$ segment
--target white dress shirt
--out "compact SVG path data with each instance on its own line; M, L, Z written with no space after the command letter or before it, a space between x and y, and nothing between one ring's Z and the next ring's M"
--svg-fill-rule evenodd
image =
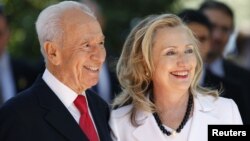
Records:
M221 58L216 59L213 63L212 62L209 66L210 70L216 75L222 78L226 75L225 74L223 67L223 63Z
M50 73L48 69L46 69L42 77L45 82L56 95L68 110L73 117L79 125L80 115L80 113L77 108L74 104L74 100L77 98L78 94L73 91L73 90L65 85L61 82L54 76ZM95 126L94 122L93 121L92 115L90 111L89 106L88 107L89 114L94 125ZM85 92L86 91L82 92L82 95L86 96ZM88 105L88 100L87 103ZM87 98L86 99L87 101ZM95 128L96 130L96 127Z
M201 74L200 78L199 83L201 86L204 85L205 81L206 70L205 72L206 69L204 68L206 68L204 64L202 71L201 70Z
M6 53L8 52L4 52L0 58L0 82L1 80L0 84L1 86L0 85L2 92L2 97L3 101L6 101L12 97L15 96L16 91L15 88L14 78L12 72L10 64L10 59L8 54Z

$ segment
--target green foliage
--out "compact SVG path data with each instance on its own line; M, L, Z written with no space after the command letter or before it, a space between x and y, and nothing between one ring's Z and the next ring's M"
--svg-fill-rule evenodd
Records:
M22 57L30 59L34 61L39 58L40 54L40 47L38 41L38 40L35 29L35 22L39 13L43 8L52 3L58 2L60 0L45 0L47 1L39 0L3 0L3 4L5 8L5 13L9 16L9 20L11 32L11 36L10 41L8 47L9 53L15 57Z
M98 3L102 6L102 10L106 20L106 27L104 31L106 38L106 45L108 52L114 56L119 56L120 52L121 52L122 46L127 35L130 31L133 26L134 26L134 22L130 22L132 21L136 21L136 19L139 19L143 18L148 15L153 14L161 14L167 12L173 12L177 11L173 8L178 8L179 6L178 0L97 0Z
M115 56L119 56L123 43L127 35L131 28L131 20L144 17L150 14L158 14L163 13L167 11L174 12L176 7L178 7L178 0L96 0L101 5L104 16L106 20L106 27L104 31L106 38L106 45L108 54L111 54ZM53 3L59 2L61 0L2 0L5 7L6 13L10 16L11 38L9 46L9 50L11 54L17 57L24 57L33 59L37 59L40 55L40 48L35 30L35 22L40 11L47 6Z

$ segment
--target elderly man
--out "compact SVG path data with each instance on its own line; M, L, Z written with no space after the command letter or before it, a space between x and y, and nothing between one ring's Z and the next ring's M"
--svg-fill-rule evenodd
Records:
M3 141L91 141L110 141L109 128L108 124L109 116L109 109L107 104L93 92L86 90L98 82L98 77L100 69L105 59L106 54L104 46L104 36L100 26L93 14L86 5L70 1L66 1L48 7L41 12L36 23L36 27L41 47L41 51L45 59L46 65L46 69L42 77L40 76L32 86L4 104L0 111L0 140Z

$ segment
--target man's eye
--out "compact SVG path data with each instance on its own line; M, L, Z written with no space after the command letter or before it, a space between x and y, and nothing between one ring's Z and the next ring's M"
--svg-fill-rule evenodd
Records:
M90 46L91 45L87 44L82 45L87 48L90 47Z
M199 37L198 40L202 43L206 42L208 39L208 37Z
M98 44L103 45L104 45L104 42L103 41Z

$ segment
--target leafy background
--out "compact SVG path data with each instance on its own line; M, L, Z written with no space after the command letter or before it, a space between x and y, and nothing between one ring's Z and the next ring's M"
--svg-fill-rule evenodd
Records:
M121 51L122 45L127 35L131 28L131 21L137 21L134 19L139 19L147 15L152 14L157 14L167 12L174 12L180 5L177 0L97 0L96 2L100 4L105 20L105 25L104 33L106 37L106 45L107 51L109 56L118 57ZM41 58L38 40L35 29L35 22L40 11L45 8L45 7L54 3L60 2L60 0L2 0L2 4L4 5L6 14L8 15L10 20L11 34L11 38L8 47L10 54L15 57L21 57L27 58L31 61L36 62Z
M127 35L133 26L135 22L149 14L157 14L169 12L174 13L178 12L185 7L192 8L197 8L204 0L95 0L101 7L103 15L105 19L105 24L104 33L106 37L105 45L107 49L108 56L117 58L120 54L123 43ZM35 22L38 15L40 11L49 5L62 1L60 0L0 0L0 3L4 5L6 14L8 15L10 20L11 34L11 38L8 47L8 49L11 55L18 58L26 58L30 61L35 63L41 58L38 40L35 30ZM248 9L250 5L250 0L229 0L218 0L224 2L231 6L236 14L236 21L237 24L242 23L249 29L250 22L249 15L250 17L250 12Z

